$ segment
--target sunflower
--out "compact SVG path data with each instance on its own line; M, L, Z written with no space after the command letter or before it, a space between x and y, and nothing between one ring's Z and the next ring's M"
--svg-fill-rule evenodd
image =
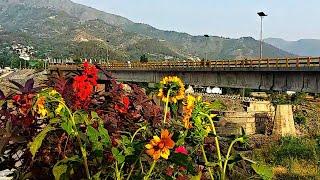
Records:
M194 96L190 95L187 96L186 104L184 104L183 109L183 113L184 115L182 121L184 123L184 127L187 129L188 129L192 128L192 124L190 122L190 118L191 118L195 103L196 99Z
M36 109L38 114L39 114L41 118L45 117L48 113L47 109L45 107L45 102L46 98L43 96L42 96L38 98L35 105L36 105Z
M167 102L167 101L175 103L179 100L183 99L184 98L185 90L184 85L181 79L176 76L166 76L168 77L164 77L160 83L160 87L159 91L158 96L163 102ZM168 94L169 92L169 96Z
M175 143L171 138L172 136L166 128L165 130L161 130L161 138L160 138L157 136L153 136L153 138L154 139L150 140L150 143L145 145L146 149L146 153L151 156L154 160L158 160L161 156L162 157L167 160L170 154L170 149L172 149L174 147Z

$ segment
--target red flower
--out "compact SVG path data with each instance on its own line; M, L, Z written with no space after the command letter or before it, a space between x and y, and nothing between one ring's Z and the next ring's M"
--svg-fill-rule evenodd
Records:
M130 102L129 97L125 96L121 98L121 105L116 104L115 107L115 109L121 113L127 113L128 111Z
M17 102L21 99L21 96L19 95L15 95L15 97L14 95L12 99Z
M76 97L75 102L76 109L77 108L86 108L90 102L90 97L93 92L94 88L97 84L98 76L98 72L97 68L93 65L91 65L87 62L84 62L83 67L84 65L84 70L82 74L74 77L74 81L72 85Z
M183 146L180 146L175 149L175 153L180 153L181 154L188 155L188 153L187 149Z

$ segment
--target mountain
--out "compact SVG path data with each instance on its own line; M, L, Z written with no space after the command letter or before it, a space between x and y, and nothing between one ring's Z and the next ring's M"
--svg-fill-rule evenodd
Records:
M107 58L121 60L135 60L145 53L151 59L195 59L204 58L207 52L208 59L230 59L253 58L259 56L259 42L250 37L245 37L237 39L233 39L215 36L211 36L208 38L201 36L193 36L189 34L171 31L165 31L157 29L147 24L135 23L123 17L111 14L89 7L75 3L69 0L0 0L0 47L7 48L7 46L13 43L18 43L35 47L37 57L68 58L66 57L79 58ZM294 55L266 43L264 45L264 57L277 57L292 56Z
M296 41L287 41L283 39L279 38L269 38L264 40L267 43L284 50L288 52L302 56L320 56L320 40L316 39L303 39Z

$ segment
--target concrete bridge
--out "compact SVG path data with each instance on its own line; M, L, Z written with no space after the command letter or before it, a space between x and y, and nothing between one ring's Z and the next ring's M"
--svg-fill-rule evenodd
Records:
M112 73L114 77L120 81L157 83L165 76L170 75L174 75L178 76L184 80L185 84L205 86L212 86L238 88L246 88L266 90L273 90L284 91L289 90L316 93L320 93L320 57L298 57L296 58L257 59L233 60L212 60L204 62L183 61L167 62L162 61L145 63L135 62L126 63L124 62L114 62L106 64L101 64L101 66ZM49 64L49 70L53 73L59 69L63 71L81 70L82 66L63 64Z

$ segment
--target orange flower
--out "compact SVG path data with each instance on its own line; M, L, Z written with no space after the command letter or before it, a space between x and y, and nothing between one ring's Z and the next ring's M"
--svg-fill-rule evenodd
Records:
M45 107L45 102L46 98L44 96L40 96L42 97L39 97L36 103L36 106L37 112L40 116L41 118L45 117L48 113L47 109Z
M149 141L151 142L149 144L145 145L146 149L147 149L146 152L148 155L152 156L154 160L158 160L161 156L162 157L167 160L170 154L170 150L168 149L172 149L174 147L175 143L171 138L172 136L167 129L161 131L161 138L160 138L157 136L153 136L153 139Z

